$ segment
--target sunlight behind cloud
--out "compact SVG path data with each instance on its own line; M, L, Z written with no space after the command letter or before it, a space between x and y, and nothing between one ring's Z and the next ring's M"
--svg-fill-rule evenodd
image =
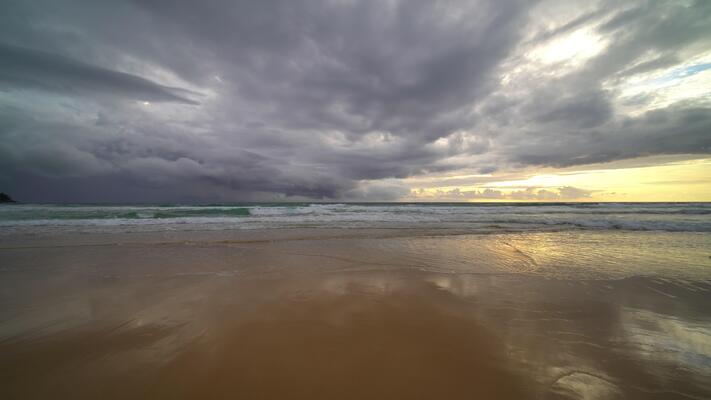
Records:
M562 201L566 200L587 201L703 201L711 196L711 159L695 159L691 160L672 161L652 166L635 166L625 167L621 164L601 164L600 168L584 170L567 169L553 170L548 169L517 179L507 174L508 179L498 180L477 184L420 188L414 187L409 200L430 201L446 201L461 198L471 201L523 201L527 200L542 201Z
M583 28L575 31L565 36L553 39L544 44L533 49L528 55L532 59L546 64L550 64L564 62L568 65L572 66L576 66L600 53L606 46L606 40L590 28Z

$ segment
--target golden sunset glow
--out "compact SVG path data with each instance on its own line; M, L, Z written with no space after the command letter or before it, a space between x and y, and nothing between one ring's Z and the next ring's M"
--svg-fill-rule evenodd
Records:
M557 201L573 200L581 201L707 201L711 196L711 158L696 159L664 162L659 165L625 167L622 162L590 166L586 169L544 169L537 172L532 172L520 178L495 180L496 175L462 175L449 177L448 179L458 179L490 177L491 181L481 184L413 187L412 198L419 200L428 200L435 201L452 199L451 194L490 190L501 193L505 198L487 198L465 199L469 201L544 201L548 200ZM509 197L512 193L529 191L535 194L541 190L554 192L565 187L573 187L586 191L587 195L576 198L539 198ZM426 183L422 180L413 179L413 185Z

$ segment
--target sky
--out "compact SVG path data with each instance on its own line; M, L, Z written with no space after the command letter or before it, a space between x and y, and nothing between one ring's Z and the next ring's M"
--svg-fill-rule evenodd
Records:
M101 1L5 0L0 3L0 190L26 202L390 201L711 201L711 1L436 0L130 0Z

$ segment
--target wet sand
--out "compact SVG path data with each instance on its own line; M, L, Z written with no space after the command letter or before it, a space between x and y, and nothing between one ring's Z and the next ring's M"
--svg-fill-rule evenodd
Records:
M573 233L466 235L439 232L371 230L288 230L272 231L69 237L21 237L0 242L0 393L5 399L26 398L332 398L663 399L701 399L711 397L711 312L707 306L711 291L711 264L705 235L622 233L608 241L608 233Z

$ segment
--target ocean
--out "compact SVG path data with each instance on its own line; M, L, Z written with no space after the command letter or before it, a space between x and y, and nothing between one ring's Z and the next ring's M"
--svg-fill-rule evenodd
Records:
M73 204L28 204L0 206L0 226L5 234L83 232L90 233L174 231L179 230L225 230L291 228L420 228L464 230L473 233L494 233L585 230L663 231L676 232L711 232L711 203L286 203L238 203L202 205L157 204L125 205Z

